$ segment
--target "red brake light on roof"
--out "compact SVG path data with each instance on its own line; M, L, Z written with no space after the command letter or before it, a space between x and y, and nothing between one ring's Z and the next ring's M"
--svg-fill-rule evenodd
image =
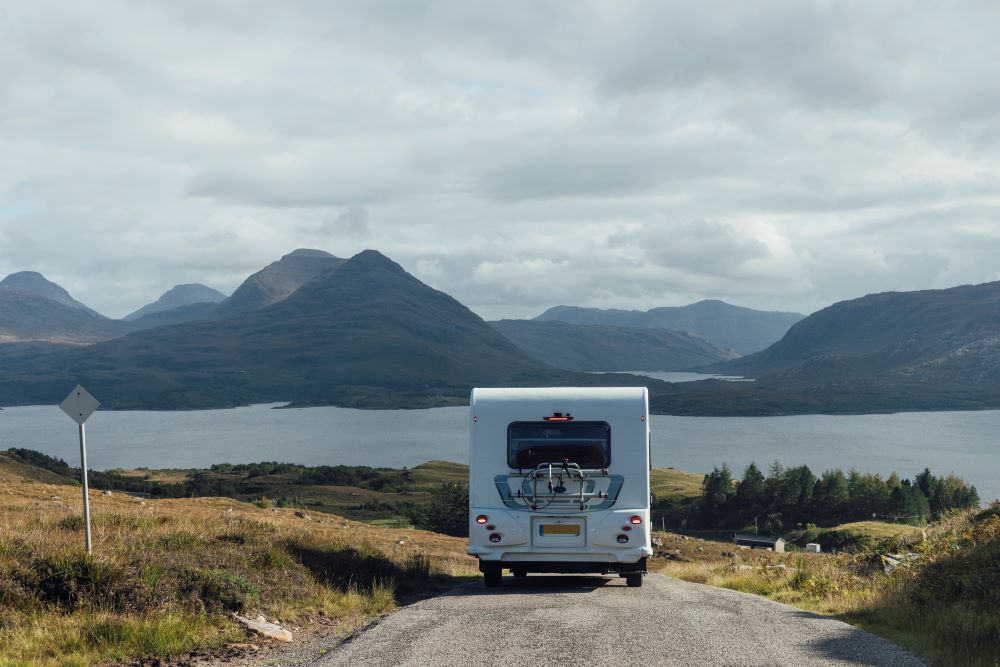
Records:
M542 417L544 421L556 421L561 422L570 421L574 418L568 413L564 414L560 412L556 412L552 414L554 415Z
M635 515L630 518L630 523L634 525L638 525L642 523L642 517L637 515Z
M486 524L489 518L485 515L480 515L476 517L476 522L479 524Z

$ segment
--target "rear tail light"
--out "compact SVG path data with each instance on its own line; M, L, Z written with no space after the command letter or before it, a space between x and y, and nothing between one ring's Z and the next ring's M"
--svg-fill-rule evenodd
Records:
M500 542L501 540L501 535L498 533L494 533L490 535L489 536L489 540L494 543Z
M640 525L642 522L642 517L637 515L635 515L630 518L630 523L634 525Z
M629 537L627 535L623 534L619 534L617 537L617 542L623 544L628 542L629 541Z
M476 517L476 523L479 524L486 524L488 521L488 517L485 515L480 515Z

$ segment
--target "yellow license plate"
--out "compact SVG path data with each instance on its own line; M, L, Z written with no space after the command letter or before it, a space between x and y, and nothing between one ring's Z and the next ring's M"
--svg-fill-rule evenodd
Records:
M542 529L543 535L568 535L579 536L580 532L580 525L552 524L543 524Z

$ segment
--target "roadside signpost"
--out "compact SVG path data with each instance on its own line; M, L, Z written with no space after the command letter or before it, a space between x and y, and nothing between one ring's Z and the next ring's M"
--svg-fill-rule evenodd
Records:
M59 407L78 424L80 446L83 495L83 521L85 529L85 538L86 552L90 555L92 548L89 497L86 450L85 422L101 403L81 386L77 385Z

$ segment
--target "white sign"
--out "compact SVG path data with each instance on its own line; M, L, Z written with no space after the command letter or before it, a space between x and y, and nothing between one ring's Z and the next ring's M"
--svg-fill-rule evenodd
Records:
M78 424L83 424L100 405L99 401L95 398L81 386L77 385L75 389L70 393L59 407Z

